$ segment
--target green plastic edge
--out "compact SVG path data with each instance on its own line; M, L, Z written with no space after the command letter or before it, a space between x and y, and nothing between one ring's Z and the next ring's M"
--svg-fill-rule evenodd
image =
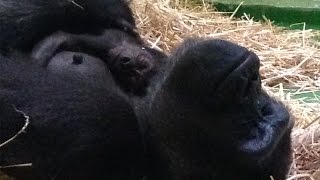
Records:
M272 21L277 25L286 27L292 29L302 29L304 25L302 24L304 23L306 24L305 29L320 29L320 9L316 8L307 8L285 7L280 7L265 5L247 5L242 5L238 10L235 16L240 17L245 13L252 17L256 20L264 20L264 16ZM240 4L231 4L216 2L211 2L219 11L226 12L233 12Z
M293 99L299 99L306 103L320 103L320 91L316 91L310 92L311 91L299 92L297 93L298 90L296 89L291 89L287 90L284 90L285 95L286 94L290 93L290 97Z

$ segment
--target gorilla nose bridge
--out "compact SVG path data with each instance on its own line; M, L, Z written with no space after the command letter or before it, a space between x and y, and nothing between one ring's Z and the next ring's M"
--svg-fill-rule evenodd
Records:
M260 60L253 52L249 52L249 55L231 72L229 74L218 86L218 92L221 96L221 101L229 102L227 99L229 99L231 103L237 102L239 103L243 103L247 96L255 96L260 90L260 81L259 72Z
M260 61L256 54L250 51L249 52L248 54L238 67L231 72L231 74L236 74L245 77L250 80L257 80L259 75Z
M235 73L238 68L248 69L252 69L253 64L258 62L248 64L247 62L252 60L250 57L254 55L252 52L245 48L227 41L222 40L218 40L214 39L216 40L212 40L204 41L201 45L195 44L198 46L194 47L199 51L202 49L206 48L209 53L205 54L200 59L198 54L192 54L187 56L194 58L193 64L196 64L202 72L203 76L211 80L212 87L217 87L227 79L231 74ZM238 76L242 74L238 72ZM254 67L254 71L258 71L255 69Z

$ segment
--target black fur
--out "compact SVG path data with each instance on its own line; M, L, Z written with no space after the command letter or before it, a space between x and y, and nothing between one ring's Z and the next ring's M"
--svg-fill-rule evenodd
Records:
M16 62L2 57L0 62L1 74L0 82L1 88L0 102L1 106L1 143L15 134L24 124L24 117L13 108L15 107L30 116L30 124L27 128L25 133L7 146L1 148L1 166L20 163L32 162L34 167L44 179L56 177L58 179L90 179L111 178L140 179L139 164L143 162L142 152L143 154L142 144L134 112L129 103L115 85L111 75L97 83L100 86L89 86L76 80L72 81L67 81L35 66Z
M269 180L271 175L278 180L284 180L290 161L290 132L293 124L287 111L282 104L268 96L261 88L258 56L243 47L221 40L190 39L184 42L168 57L162 53L146 47L136 32L132 14L125 0L92 0L88 1L50 0L0 0L0 144L16 134L26 123L22 112L31 117L25 132L7 145L0 147L0 166L24 163L33 163L33 175L12 173L19 178L68 180L91 179L141 179L145 177L151 180L245 179L252 180ZM18 168L5 168L4 171L11 173Z

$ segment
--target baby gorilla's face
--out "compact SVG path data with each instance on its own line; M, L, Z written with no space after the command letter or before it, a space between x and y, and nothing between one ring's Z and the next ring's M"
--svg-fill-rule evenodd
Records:
M152 55L136 37L130 35L123 31L110 29L99 35L82 34L78 35L61 32L56 33L46 38L35 46L31 55L34 61L41 66L45 67L51 72L72 79L80 79L84 82L90 83L94 80L115 80L120 87L125 90L134 93L146 88L146 87L155 67L155 61Z
M155 61L154 57L150 54L146 48L140 45L136 44L129 43L123 40L120 44L109 50L109 57L107 62L116 79L122 84L123 88L130 91L131 90L135 91L144 88L148 85L148 78L150 78L154 72L155 65Z

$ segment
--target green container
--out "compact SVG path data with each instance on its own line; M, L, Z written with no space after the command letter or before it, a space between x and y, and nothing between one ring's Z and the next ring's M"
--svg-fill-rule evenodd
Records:
M207 1L213 3L216 8L220 11L225 12L232 12L243 2L235 15L239 17L243 15L243 13L249 14L251 18L252 17L257 20L263 20L264 15L268 19L275 22L275 24L291 28L302 29L305 22L306 26L306 29L320 29L320 0L209 0Z

